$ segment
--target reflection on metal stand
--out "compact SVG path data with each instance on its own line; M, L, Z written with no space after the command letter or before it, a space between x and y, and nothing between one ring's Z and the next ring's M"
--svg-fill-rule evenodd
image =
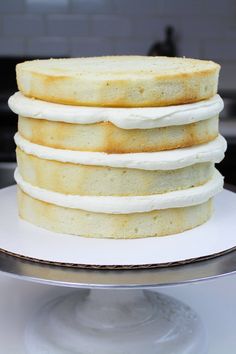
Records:
M152 354L167 354L171 353L180 354L206 354L206 338L203 326L200 320L193 310L179 301L169 296L139 289L135 290L103 290L78 290L66 296L58 298L50 302L35 315L27 327L25 339L27 353L32 354L48 353L53 354L68 354L72 353L85 354L141 354L145 353Z

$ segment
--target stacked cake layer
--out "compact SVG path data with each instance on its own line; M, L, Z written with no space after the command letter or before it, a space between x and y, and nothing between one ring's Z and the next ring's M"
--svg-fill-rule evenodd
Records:
M223 178L213 165L223 159L226 146L224 138L218 135L218 121L223 105L221 98L216 94L219 68L215 63L196 60L176 58L116 57L44 60L21 63L17 67L17 80L20 91L9 99L9 107L19 115L18 132L15 137L18 166L15 176L18 184L19 215L32 223L53 231L90 237L125 238L160 236L181 232L199 225L209 219L212 213L212 197L223 188Z

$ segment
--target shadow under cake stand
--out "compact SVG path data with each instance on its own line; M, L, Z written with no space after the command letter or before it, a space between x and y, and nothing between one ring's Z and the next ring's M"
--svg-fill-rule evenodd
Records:
M219 277L236 272L236 249L229 252L213 258L185 264L158 268L122 269L107 270L103 269L81 269L77 267L61 266L32 261L10 255L9 251L1 250L0 255L0 270L16 278L47 284L75 288L72 293L49 302L33 316L25 331L25 340L26 352L30 354L41 354L45 353L56 354L144 354L200 354L207 353L207 340L204 328L199 317L191 308L179 301L169 296L150 291L151 288L196 282ZM230 232L230 226L226 232Z

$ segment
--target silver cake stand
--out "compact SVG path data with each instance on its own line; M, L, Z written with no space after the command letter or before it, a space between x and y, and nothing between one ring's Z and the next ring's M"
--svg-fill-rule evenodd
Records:
M46 284L76 288L70 295L58 298L50 302L34 315L25 331L25 340L26 352L32 354L68 354L72 353L85 354L177 354L196 354L207 353L207 341L203 326L198 316L191 308L169 296L150 291L145 289L201 281L236 273L236 250L227 254L211 259L188 264L156 269L124 270L101 270L70 268L28 261L0 252L0 270L16 278Z

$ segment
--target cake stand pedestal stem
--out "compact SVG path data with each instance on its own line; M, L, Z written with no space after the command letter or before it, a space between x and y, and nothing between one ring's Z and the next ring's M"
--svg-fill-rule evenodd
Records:
M199 354L206 353L206 336L201 321L194 311L186 305L171 297L159 293L136 289L132 290L125 289L121 290L99 290L77 290L66 296L57 298L44 306L32 319L26 329L25 338L26 349L28 354L40 354L44 353L57 354L135 354Z

